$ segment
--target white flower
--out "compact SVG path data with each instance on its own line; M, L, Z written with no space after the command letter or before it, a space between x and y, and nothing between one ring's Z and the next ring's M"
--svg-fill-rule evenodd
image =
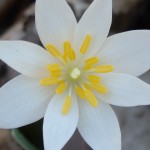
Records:
M138 30L114 35L108 38L107 37L111 23L112 13L112 0L95 0L84 14L78 24L70 8L65 0L37 0L36 5L36 25L41 41L48 51L46 51L41 47L31 43L22 41L0 41L0 59L22 74L4 85L0 90L0 128L14 128L26 125L36 121L44 117L44 125L43 129L44 135L44 144L46 150L61 150L74 132L77 127L85 141L95 150L121 150L121 135L117 119L109 104L121 106L129 106L146 105L150 104L150 86L137 78L132 76L138 76L147 71L150 67L150 31L146 30Z

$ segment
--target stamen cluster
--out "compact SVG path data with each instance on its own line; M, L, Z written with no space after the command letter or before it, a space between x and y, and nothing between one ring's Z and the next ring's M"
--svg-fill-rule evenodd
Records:
M113 67L112 65L98 65L99 61L99 58L94 56L87 59L83 61L82 56L87 53L88 50L92 39L90 35L87 35L84 40L81 46L79 55L77 58L75 51L72 47L70 42L68 41L64 42L64 51L62 55L59 50L53 45L49 44L46 45L47 50L49 51L51 55L58 59L60 63L53 64L49 64L47 67L50 73L50 77L46 78L43 78L40 82L42 86L46 86L57 85L56 89L55 90L56 94L61 94L65 91L67 90L68 92L68 96L67 96L63 107L62 112L65 116L69 112L72 102L72 97L71 99L72 92L74 92L75 91L78 96L82 99L86 99L89 103L91 106L95 107L99 104L95 96L92 91L93 90L94 90L102 94L106 94L107 92L107 88L103 85L101 83L101 77L96 73L103 73L112 72L114 68Z

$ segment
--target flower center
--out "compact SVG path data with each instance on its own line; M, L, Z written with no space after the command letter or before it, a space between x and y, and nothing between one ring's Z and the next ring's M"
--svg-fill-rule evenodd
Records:
M71 71L70 75L72 79L78 79L80 77L81 73L80 69L76 68L75 68Z
M69 41L64 42L64 50L63 55L54 45L50 44L47 44L46 47L52 56L59 60L61 62L58 64L49 64L47 67L50 73L50 77L46 78L43 78L40 82L42 86L46 86L57 85L56 90L55 89L56 94L61 94L65 91L67 91L69 95L65 98L63 109L62 107L62 112L64 115L68 114L72 104L72 93L73 91L77 94L79 98L87 100L87 101L92 107L96 107L98 105L98 101L94 94L93 95L93 90L102 94L106 94L107 93L107 89L101 82L101 77L96 74L101 73L105 73L112 72L115 68L111 65L99 65L99 58L95 56L93 57L88 58L84 60L84 59L83 55L86 54L89 48L92 39L90 35L87 35L84 40L80 48L80 54L79 54L82 59L77 59L77 58L76 54Z

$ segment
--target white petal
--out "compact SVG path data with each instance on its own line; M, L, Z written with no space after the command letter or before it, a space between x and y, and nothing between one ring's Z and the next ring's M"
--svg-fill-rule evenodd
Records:
M88 56L90 55L94 55L96 51L100 48L103 42L107 36L108 35L111 24L112 18L112 0L94 0L92 4L91 5L83 15L77 26L74 39L75 40L74 43L75 49L79 50L82 43L86 35L89 34L92 36L92 42L89 48Z
M73 134L77 126L78 120L78 111L77 100L75 95L72 96L72 104L70 112L66 115L64 115L62 114L62 110L65 98L66 98L66 94L62 94L64 95L55 95L49 105L47 109L46 115L44 118L44 124L43 128L44 136L44 142L45 150L59 150L63 148L63 147L67 142Z
M74 29L77 23L74 15L71 9L65 0L37 0L36 5L36 13L35 11L36 18L36 25L40 38L44 45L44 46L49 43L52 44L53 44L59 48L61 48L64 41L67 40L71 40L73 35Z
M115 72L125 73L130 74L136 76L138 76L142 74L147 71L150 67L150 31L148 30L138 30L136 31L131 31L118 34L112 36L107 39L102 48L103 49L99 51L98 55L101 59L101 63L104 64L110 64L114 65L115 69Z
M102 79L102 83L108 88L108 93L104 95L97 94L97 96L106 102L114 105L121 106L129 107L130 106L146 105L150 105L150 85L135 77L129 75L116 73L111 73L109 74L101 75Z
M94 108L87 103L86 101L80 100L79 104L80 116L78 127L80 133L86 142L90 145L92 149L97 150L121 150L121 134L118 121L114 112L109 105L101 101L99 101L99 104L97 108Z
M30 78L21 75L6 83L0 90L0 128L15 128L29 124L34 122L40 119L44 116L46 109L50 100L53 95L54 90L51 89L53 88L44 87L40 86L39 82L38 80L34 80Z
M44 77L48 75L49 73L46 67L48 64L53 62L54 61L55 61L48 52L38 45L23 41L1 41L0 44L0 59L4 61L6 63L11 67L17 71L27 76L32 77Z

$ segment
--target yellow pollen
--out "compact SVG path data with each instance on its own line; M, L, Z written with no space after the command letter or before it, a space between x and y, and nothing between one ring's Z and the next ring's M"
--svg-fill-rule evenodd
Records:
M48 70L53 71L61 71L61 66L58 64L51 64L47 66Z
M78 68L74 68L71 72L70 75L72 79L76 79L79 78L80 74L81 76L81 72Z
M68 57L70 60L75 60L75 57L76 59L75 53L71 46L71 43L67 41L64 43L64 56L63 56L66 61Z
M64 42L64 50L66 54L70 49L71 51L71 43L69 41L65 41L67 42Z
M47 66L48 70L50 71L50 75L53 77L57 77L61 75L62 74L61 67L59 64L51 64Z
M50 74L51 77L60 77L62 74L61 70L60 72L58 71L51 71Z
M96 98L90 89L86 89L85 92L84 90L85 96L87 100L91 106L96 107L98 106L98 102Z
M71 96L67 96L63 107L62 112L65 116L66 115L69 113L72 102L72 100Z
M61 54L58 49L54 46L50 44L48 44L47 43L46 48L54 57L60 57L61 55Z
M65 82L62 82L56 89L56 93L58 94L62 94L66 89L67 87Z
M80 87L76 87L76 92L78 96L82 99L86 98L85 97L84 90Z
M93 69L93 66L89 65L90 66L85 65L84 69L86 70L90 70Z
M71 43L67 41L65 42L64 43L64 56L67 58L71 50Z
M101 81L100 77L99 77L95 75L90 75L89 74L88 79L91 83L99 83Z
M61 56L62 60L66 63L67 63L67 56L65 54Z
M80 53L83 54L85 54L87 51L90 45L91 41L91 39L92 39L90 35L87 35L84 40L80 49Z
M103 66L98 66L95 68L95 72L100 73L105 73L112 72L114 69L115 68L111 65L101 65Z
M69 55L70 60L75 60L76 58L75 51L73 49L70 51L70 55L69 53L70 57Z
M90 85L88 83L84 83L83 86L85 89L83 90L88 89L90 90Z
M106 94L108 90L107 89L106 87L100 84L96 84L95 83L91 84L92 88L102 94Z
M90 66L95 64L99 62L99 58L97 57L90 57L92 58L88 58L85 62L86 66Z
M54 77L51 78L51 77L47 78L43 78L40 82L40 83L42 86L46 86L53 85L59 83L60 79L56 77L52 78Z

